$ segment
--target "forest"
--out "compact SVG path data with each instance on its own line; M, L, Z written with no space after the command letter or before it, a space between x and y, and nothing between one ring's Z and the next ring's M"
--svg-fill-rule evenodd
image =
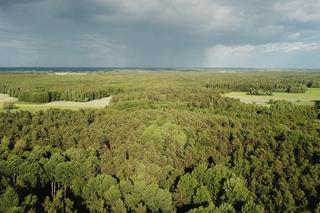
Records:
M320 212L320 108L318 103L313 106L297 105L287 101L272 101L269 106L243 103L236 99L224 97L223 93L234 91L253 92L257 91L302 93L309 88L320 88L320 72L246 72L224 73L204 71L126 71L121 72L91 73L85 76L79 75L56 76L45 73L0 73L0 92L17 98L21 101L40 103L61 100L85 101L112 96L111 104L103 109L62 110L54 108L38 112L3 110L0 115L0 212L187 212ZM320 101L320 95L315 103Z

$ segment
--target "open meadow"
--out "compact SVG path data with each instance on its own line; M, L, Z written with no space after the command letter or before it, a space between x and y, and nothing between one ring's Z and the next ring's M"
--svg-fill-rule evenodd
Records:
M38 111L41 110L47 110L51 108L67 109L74 110L84 109L88 108L95 109L103 108L109 105L110 102L112 98L111 96L109 97L93 100L85 102L65 101L57 101L46 103L37 103L19 102L17 98L11 97L10 97L6 94L0 94L0 112L7 109L3 109L3 104L6 103L13 103L15 106L15 108L10 110L11 111L17 111L26 110L32 112Z
M14 102L18 101L18 99L14 97L11 97L7 94L0 94L0 103L1 105L6 102Z
M300 105L308 105L312 106L316 104L318 102L320 102L320 88L310 88L304 93L295 93L275 92L272 96L268 95L248 95L247 92L233 92L225 94L224 96L227 97L239 99L241 102L248 103L256 103L256 104L268 106L270 100L276 101L277 100L283 100L291 102Z

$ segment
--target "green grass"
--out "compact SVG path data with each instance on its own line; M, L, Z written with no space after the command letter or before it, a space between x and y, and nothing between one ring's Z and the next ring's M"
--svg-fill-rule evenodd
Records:
M9 95L5 94L0 94L0 103L1 105L6 102L16 102L17 100L17 98L11 97Z
M9 111L15 111L24 110L33 112L41 110L44 110L52 108L69 109L73 110L77 110L83 108L103 108L110 103L111 99L111 97L104 98L91 101L87 102L80 102L64 101L60 101L41 104L31 103L19 102L16 98L10 97L6 94L0 94L0 111L1 111L5 110L2 108L3 103L9 102L13 102L17 108Z
M292 102L296 104L303 105L314 105L316 101L320 101L320 88L313 88L308 90L306 93L285 93L281 92L277 93L273 93L273 96L265 96L249 95L248 96L246 92L233 92L225 94L224 96L239 99L243 102L246 103L255 103L261 105L268 105L268 103L270 99L275 100L284 100Z

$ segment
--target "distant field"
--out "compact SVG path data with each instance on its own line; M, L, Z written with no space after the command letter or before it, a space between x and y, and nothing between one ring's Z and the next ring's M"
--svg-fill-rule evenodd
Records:
M314 105L316 101L320 101L320 88L307 89L309 90L305 93L273 93L273 96L265 96L247 95L246 92L233 92L225 94L226 97L236 98L245 103L255 103L261 105L268 105L268 103L270 99L275 100L284 100L292 102L296 104L305 105Z
M10 97L6 94L0 94L0 111L3 111L2 107L3 103L8 102L14 102L17 108L16 110L20 110L35 111L43 110L53 108L70 109L74 110L82 108L103 108L108 105L109 105L110 102L112 97L109 97L95 100L86 102L80 102L64 101L60 101L41 104L29 103L18 102L17 98Z

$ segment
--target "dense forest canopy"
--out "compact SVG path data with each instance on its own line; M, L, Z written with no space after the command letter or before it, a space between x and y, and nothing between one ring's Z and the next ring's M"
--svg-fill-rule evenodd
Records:
M265 90L290 92L288 88L320 87L320 73L282 72L217 73L213 72L112 72L89 74L85 76L56 76L45 73L14 74L10 73L0 74L0 93L6 93L25 101L44 102L59 100L83 101L113 95L112 104L104 109L72 110L52 109L33 113L25 111L0 111L0 212L177 212L320 212L320 109L316 106L302 106L283 101L272 101L269 107L242 103L238 100L221 96L224 91L248 91L252 88ZM51 94L48 99L40 94Z

